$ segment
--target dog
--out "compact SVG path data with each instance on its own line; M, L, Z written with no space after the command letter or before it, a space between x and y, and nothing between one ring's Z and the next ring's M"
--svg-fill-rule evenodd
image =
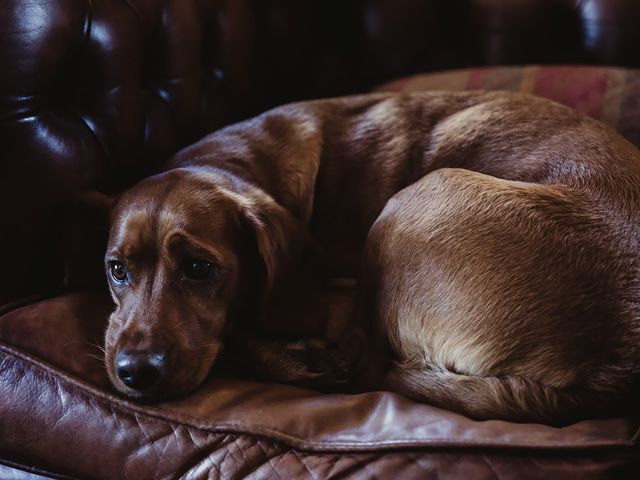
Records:
M605 125L551 101L519 93L475 91L364 95L289 104L217 131L176 154L160 172L123 193L111 208L111 227L104 264L115 306L105 335L106 367L115 388L132 397L157 399L186 394L200 385L218 359L239 348L249 368L263 379L321 388L386 389L476 418L561 423L604 414L633 402L640 372L640 152Z

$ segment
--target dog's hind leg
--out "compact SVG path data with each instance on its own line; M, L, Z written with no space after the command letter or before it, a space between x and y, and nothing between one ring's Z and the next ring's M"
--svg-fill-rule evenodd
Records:
M585 417L605 413L603 397L596 392L578 388L557 388L526 377L512 376L483 376L465 375L452 372L439 365L429 364L416 368L394 362L383 383L383 388L403 394L418 401L426 402L444 408L465 413L472 418L483 419L498 419L514 421L540 422L550 424L567 424Z
M615 369L607 355L616 348L611 326L617 306L605 292L611 292L616 269L607 249L597 243L609 234L605 221L601 223L578 193L564 187L503 180L467 170L443 169L432 172L391 199L371 230L367 242L360 300L365 316L377 326L391 348L393 363L384 385L423 401L460 411L475 417L554 422L585 414L596 415L606 403L603 398L616 398L621 381L606 393L596 378L614 378Z

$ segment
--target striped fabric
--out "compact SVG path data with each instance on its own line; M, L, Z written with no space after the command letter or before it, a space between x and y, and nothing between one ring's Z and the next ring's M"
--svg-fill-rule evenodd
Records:
M522 67L492 67L451 71L420 75L399 79L375 89L379 91L392 91L405 92L427 90L469 90L474 89L522 91L549 98L569 106L606 123L614 128L634 144L640 148L640 70L605 67L563 66L526 66Z

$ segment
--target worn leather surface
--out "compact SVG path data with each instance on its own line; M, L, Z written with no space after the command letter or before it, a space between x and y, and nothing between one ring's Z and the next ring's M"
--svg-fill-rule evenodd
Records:
M477 422L454 413L414 402L393 393L377 392L355 395L327 395L288 386L259 383L214 375L193 395L158 405L140 405L116 394L109 385L96 347L110 308L110 300L96 293L78 293L50 299L13 310L0 318L0 450L0 459L81 478L218 478L296 476L319 478L357 474L422 478L428 474L446 478L510 478L517 471L520 478L539 478L540 474L582 478L629 478L639 473L638 420L618 418L586 421L563 428L495 421Z

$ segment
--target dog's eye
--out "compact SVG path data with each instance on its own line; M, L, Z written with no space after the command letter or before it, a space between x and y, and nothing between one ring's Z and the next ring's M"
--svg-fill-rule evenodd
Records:
M214 269L213 263L208 261L192 258L186 259L183 269L183 273L185 277L190 280L197 281L203 281L207 279L211 274Z
M114 280L119 283L123 283L127 281L128 277L127 271L122 262L112 261L110 264L110 272Z

